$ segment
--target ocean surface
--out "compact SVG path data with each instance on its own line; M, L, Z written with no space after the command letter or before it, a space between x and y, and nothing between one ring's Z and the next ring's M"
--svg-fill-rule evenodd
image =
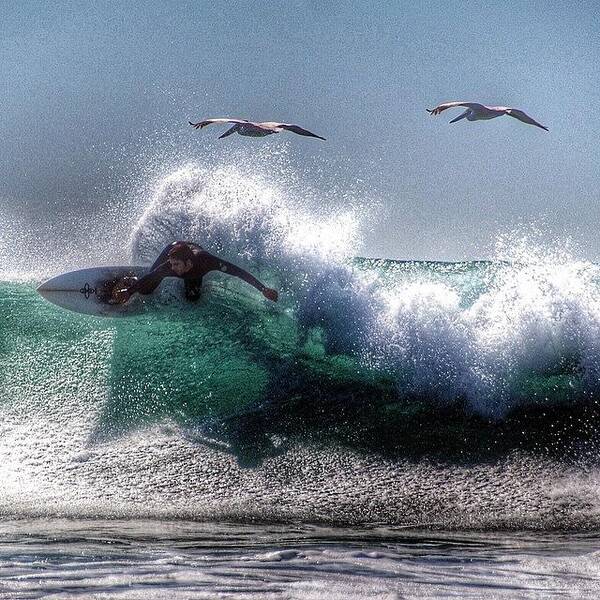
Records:
M519 239L505 240L493 260L452 263L355 258L356 219L350 214L309 215L265 183L237 176L231 170L187 168L163 178L130 230L130 264L148 263L172 239L190 239L247 268L281 292L281 302L272 305L244 283L211 274L199 305L178 300L179 281L168 281L138 316L116 320L69 313L43 300L34 289L44 279L66 269L115 262L110 252L79 264L40 254L33 266L1 274L0 293L0 597L195 598L497 598L598 597L600 539L600 437L600 268L559 248L536 247Z
M411 531L388 527L342 528L295 525L174 522L151 520L86 521L53 519L3 522L0 544L0 592L4 598L137 598L322 599L368 598L390 600L409 598L443 599L448 598L498 599L513 598L597 598L599 570L598 537L584 534L451 533Z

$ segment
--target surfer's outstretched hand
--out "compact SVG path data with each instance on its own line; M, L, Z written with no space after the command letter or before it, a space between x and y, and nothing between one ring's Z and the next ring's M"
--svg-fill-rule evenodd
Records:
M275 289L269 288L264 288L262 291L263 296L269 300L276 302L278 301L278 293Z

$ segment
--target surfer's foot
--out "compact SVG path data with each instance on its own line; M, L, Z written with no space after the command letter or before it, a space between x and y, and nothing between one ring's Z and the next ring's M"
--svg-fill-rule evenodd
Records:
M108 303L113 305L118 304L124 304L129 300L130 296L129 290L126 288L120 288L118 289L114 288Z
M128 288L137 281L136 277L127 276L120 279L115 282L109 299L107 303L112 305L119 304L124 304L131 298L131 293Z

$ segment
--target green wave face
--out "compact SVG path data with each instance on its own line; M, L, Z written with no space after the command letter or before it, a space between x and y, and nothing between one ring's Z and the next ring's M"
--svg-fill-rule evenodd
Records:
M4 324L0 339L0 366L3 380L2 405L9 406L19 403L30 404L34 410L43 406L48 395L68 405L95 402L100 408L96 428L98 437L110 435L168 418L181 424L223 419L257 409L272 397L280 395L274 387L281 378L301 389L299 379L310 371L314 380L322 376L343 378L350 366L359 371L364 370L366 379L372 377L351 358L327 357L317 335L301 333L297 322L283 311L269 307L261 299L216 286L210 287L209 297L194 305L165 306L158 303L143 315L124 319L97 318L65 311L41 299L30 284L3 284L0 289L0 312Z
M0 365L3 381L1 401L4 407L34 414L60 404L62 411L93 405L92 439L99 442L164 421L188 429L198 428L231 441L231 425L259 418L261 433L292 437L309 430L328 437L335 431L343 441L367 446L412 448L412 431L423 419L435 424L433 436L449 447L455 443L449 430L470 428L475 421L484 432L490 420L465 407L459 368L471 372L461 355L463 339L447 332L439 314L410 340L390 340L379 332L377 343L356 344L357 352L342 354L328 341L329 323L311 318L303 322L293 309L270 305L257 294L240 292L235 286L209 285L199 304L154 302L143 315L124 319L97 318L64 311L42 300L31 285L6 283L0 287L0 312L4 324L0 339ZM502 382L494 388L517 399L509 418L523 410L568 410L595 397L594 389L586 386L578 357L566 353L542 368L534 368L518 354L490 373ZM490 265L427 265L359 261L357 268L377 271L397 284L399 270L407 281L433 279L462 286L461 309L467 311L486 287L483 275ZM349 317L342 332L345 340L352 332L353 322ZM422 326L423 315L415 313L410 329ZM400 354L394 345L408 344ZM429 341L432 332L441 337ZM507 422L507 416L494 424Z
M94 398L104 405L98 428L109 431L138 425L167 416L180 420L223 416L245 410L261 399L268 384L268 363L287 346L294 346L297 332L292 320L266 312L258 301L241 295L234 296L230 293L213 291L210 302L202 302L193 309L183 306L175 310L164 306L140 316L127 319L96 318L65 311L46 302L38 296L32 286L4 283L0 290L0 312L4 324L0 339L0 356L3 381L3 404L7 405L30 398L34 405L43 405L45 396L59 394L66 403Z
M466 388L455 380L473 355L455 331L456 321L491 289L481 281L481 265L450 270L456 285L468 290L451 319L435 304L419 303L399 326L404 336L394 337L395 328L370 331L376 344L361 331L356 352L340 353L327 337L340 334L347 348L357 322L342 315L343 332L332 330L331 318L338 324L339 309L329 315L326 303L314 314L287 306L272 306L255 294L213 284L198 305L157 301L144 314L130 318L97 318L64 311L38 297L33 284L7 283L0 284L0 472L3 482L0 500L1 514L143 515L350 522L426 523L434 518L448 526L520 525L525 517L544 527L580 525L594 519L578 510L557 513L556 497L541 501L562 460L569 456L577 464L598 446L595 433L600 423L594 390L587 381L580 354L591 349L579 345L579 353L561 353L542 370L513 349L508 361L499 359L492 374L507 385L493 388L517 397L513 410L496 420L474 411L465 398L445 393ZM448 282L447 267L361 263L355 268L386 271L397 285L399 271L422 282L429 268L433 277ZM557 349L574 347L557 337ZM432 346L427 336L433 331L437 335ZM422 379L428 368L435 376Z

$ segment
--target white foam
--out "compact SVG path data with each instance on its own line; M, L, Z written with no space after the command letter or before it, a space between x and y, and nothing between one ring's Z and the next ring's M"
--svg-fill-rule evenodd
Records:
M273 177L239 166L201 167L190 164L162 180L132 236L133 261L151 261L164 245L176 239L193 239L223 257L242 264L282 292L282 303L292 308L304 329L321 328L327 352L354 355L394 374L401 393L421 395L442 402L464 401L482 415L500 417L513 407L528 400L521 387L524 378L549 373L559 373L564 362L576 360L586 390L596 390L600 379L600 272L595 265L577 259L561 248L560 252L541 249L522 236L511 241L501 237L497 254L503 261L458 283L440 275L433 277L425 267L385 274L355 270L347 259L360 253L360 222L357 211L308 206ZM473 294L473 278L480 289L474 300L465 300Z

